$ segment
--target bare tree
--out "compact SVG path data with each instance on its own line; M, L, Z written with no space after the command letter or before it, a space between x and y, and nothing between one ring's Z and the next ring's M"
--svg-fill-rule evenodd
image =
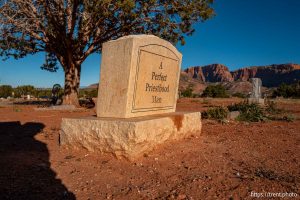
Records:
M0 55L5 59L11 57L17 59L22 58L29 54L34 54L40 52L46 52L46 58L42 68L49 71L54 72L58 69L58 61L65 72L65 87L64 104L72 104L78 106L78 93L80 81L81 65L89 55L96 52L100 54L102 43L125 35L142 33L153 34L175 43L179 41L184 45L184 37L190 35L194 32L192 25L198 21L205 21L213 15L213 9L210 7L214 0L0 0Z

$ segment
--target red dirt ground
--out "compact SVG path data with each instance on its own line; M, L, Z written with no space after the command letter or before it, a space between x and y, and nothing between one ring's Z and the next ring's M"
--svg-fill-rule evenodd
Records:
M69 150L59 146L59 133L61 118L96 115L94 109L89 109L78 111L35 111L33 105L0 106L0 199L123 199L253 199L250 194L263 195L267 192L282 193L288 192L300 195L300 101L280 101L279 106L291 112L296 118L294 122L274 121L262 123L248 123L232 121L225 125L211 120L203 120L203 129L200 137L190 137L180 141L172 141L158 147L135 162L130 162L126 160L118 160L110 155L93 153L82 150ZM241 100L237 99L180 99L176 108L180 111L202 111L213 105L227 105Z

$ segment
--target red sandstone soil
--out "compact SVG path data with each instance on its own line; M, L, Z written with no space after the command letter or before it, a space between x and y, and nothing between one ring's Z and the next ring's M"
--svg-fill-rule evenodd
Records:
M278 104L293 114L297 119L292 122L276 121L261 123L253 123L231 122L225 125L209 120L203 120L203 129L200 137L192 137L179 141L168 142L136 161L118 160L110 155L104 155L88 152L84 150L68 150L59 146L59 133L61 118L66 117L88 116L96 114L93 109L72 112L68 111L35 111L33 106L16 105L0 107L0 199L123 199L252 199L251 192L261 193L266 192L290 192L297 193L299 198L300 192L300 101L283 101ZM178 104L178 111L203 111L213 105L227 105L239 99L213 99L181 99Z

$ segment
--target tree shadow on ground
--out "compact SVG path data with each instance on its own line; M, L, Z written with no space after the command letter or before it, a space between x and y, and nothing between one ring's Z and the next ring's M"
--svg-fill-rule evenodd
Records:
M0 199L27 199L25 200L34 199L66 199L70 200L75 199L74 194L68 191L68 189L62 184L61 180L55 178L56 174L50 167L49 154L46 144L36 140L34 136L41 131L45 127L44 124L38 123L27 123L21 126L20 122L0 122Z
M35 105L39 107L49 107L53 104L51 104L51 100L49 99L45 100L22 100L14 101L13 104L16 105Z

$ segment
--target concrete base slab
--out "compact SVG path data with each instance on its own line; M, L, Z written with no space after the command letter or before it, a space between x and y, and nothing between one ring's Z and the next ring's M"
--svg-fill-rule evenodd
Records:
M260 98L248 98L248 103L255 103L260 105L264 105L265 104L264 99Z
M84 148L90 151L95 151L114 154L117 157L124 157L130 160L137 158L147 152L151 151L157 145L169 140L175 140L184 138L193 135L199 135L202 127L201 120L201 112L187 113L177 112L175 113L153 116L130 118L126 119L106 118L89 117L85 118L63 118L62 121L60 135L60 144L72 148Z

